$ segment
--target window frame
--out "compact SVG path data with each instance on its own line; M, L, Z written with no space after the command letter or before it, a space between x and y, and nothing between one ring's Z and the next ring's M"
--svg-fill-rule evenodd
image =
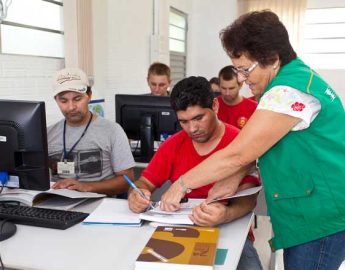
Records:
M340 50L336 49L337 45L340 40L345 43L345 33L340 35L335 34L331 35L327 35L321 34L325 31L321 31L321 27L325 27L335 25L345 25L345 16L339 21L335 21L331 19L327 21L324 20L325 16L320 16L320 19L315 21L309 21L308 16L308 12L313 11L320 11L324 10L326 13L328 10L343 9L345 15L345 4L344 6L322 7L307 8L305 15L305 22L303 39L302 54L307 63L309 60L312 67L316 69L345 69L345 48ZM322 46L322 43L328 42L326 41L335 42L335 48L331 48L330 46ZM308 28L317 28L317 26L320 26L320 30L318 31L314 29L314 35L308 32ZM314 46L307 45L312 43L315 42ZM317 42L321 43L317 48Z
M51 28L34 26L34 25L20 23L12 21L9 21L5 18L0 24L25 29L35 30L44 32L48 33L52 33L61 35L64 40L64 31L52 29ZM2 44L3 34L0 26L0 54L7 55L29 56L38 57L42 57L60 59L64 59L65 57L65 53L62 54L64 55L60 57L56 56L43 55L37 54L17 53L5 52L3 52ZM57 5L63 7L63 0L58 1L50 0L42 0L40 1L46 2Z
M187 57L188 25L188 14L185 13L173 7L170 7L169 12L169 46L170 66L171 72L172 86L176 84L177 82L185 77L186 77L187 61ZM170 26L178 27L179 28L184 30L184 40L177 39L170 36ZM172 13L173 13L184 18L185 22L185 26L186 27L182 28L179 26L170 23L170 17ZM171 39L180 41L184 43L184 52L180 52L172 50L171 51L170 44L170 40L173 40Z

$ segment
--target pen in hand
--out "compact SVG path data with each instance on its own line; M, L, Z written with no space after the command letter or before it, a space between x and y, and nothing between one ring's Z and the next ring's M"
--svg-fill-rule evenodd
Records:
M139 193L141 197L149 201L149 206L151 210L152 208L153 210L154 206L150 200L150 199L146 197L144 193L139 189L138 188L131 180L127 175L123 175L124 178L127 182L135 191Z

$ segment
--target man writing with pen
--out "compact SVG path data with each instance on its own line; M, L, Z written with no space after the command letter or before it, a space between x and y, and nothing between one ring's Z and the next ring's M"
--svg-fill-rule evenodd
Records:
M135 183L141 192L130 189L128 199L129 207L132 211L137 213L145 211L150 203L149 199L153 191L163 185L167 180L176 181L184 188L183 183L179 177L215 152L225 147L235 138L239 131L236 127L224 123L218 120L217 116L218 106L218 101L213 95L209 82L204 77L190 77L182 80L175 85L170 96L171 104L176 113L181 126L182 130L172 136L162 144L140 177ZM217 202L208 205L204 203L193 209L192 220L196 225L205 226L214 226L231 221L243 216L252 210L256 204L256 195L232 199L228 204ZM245 244L237 269L263 269L252 242L248 239ZM213 185L209 185L192 190L186 190L186 198L206 198L209 190ZM245 176L238 190L260 185L258 178L254 176ZM252 233L247 237L253 239Z

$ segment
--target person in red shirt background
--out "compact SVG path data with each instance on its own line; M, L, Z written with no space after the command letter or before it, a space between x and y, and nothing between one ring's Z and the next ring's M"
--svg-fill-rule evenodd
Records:
M244 82L238 83L237 76L232 65L228 65L221 69L219 73L219 79L221 95L218 98L219 105L218 118L222 121L229 124L233 125L240 129L242 129L250 117L254 112L257 106L257 102L251 99L244 97L239 94L241 88Z
M211 88L215 96L219 96L221 94L219 84L219 78L217 77L213 77L209 80L211 87Z
M217 118L218 106L218 100L214 96L208 81L202 77L190 77L182 80L175 85L170 96L172 107L175 111L181 126L182 130L167 139L159 148L139 179L135 183L140 190L145 194L146 198L150 198L153 191L161 186L167 181L183 183L180 176L200 163L215 152L227 146L237 135L239 131L236 127L224 123ZM256 195L232 199L227 205L217 202L210 204L203 203L195 208L190 218L197 226L214 226L231 221L243 216L252 211L256 204ZM237 269L263 269L253 244L253 235L251 231L245 244ZM149 205L149 201L140 196L138 192L129 189L128 201L129 207L133 212L138 213L145 211ZM206 198L209 190L213 184L192 190L185 195L189 198ZM261 184L257 177L251 175L243 178L239 190L257 186Z

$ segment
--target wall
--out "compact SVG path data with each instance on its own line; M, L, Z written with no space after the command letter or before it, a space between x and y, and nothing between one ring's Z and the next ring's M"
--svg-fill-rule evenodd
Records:
M151 63L150 52L150 39L154 29L154 4L159 5L158 24L159 33L167 42L168 34L168 14L170 4L184 12L190 13L191 3L183 0L162 0L158 1L150 0L144 0L140 1L132 0L105 1L93 1L92 4L93 17L98 19L94 19L93 31L95 36L94 39L94 90L97 96L105 98L105 110L106 118L113 120L115 119L114 95L117 93L127 93L140 94L149 92L146 80L148 67ZM168 51L161 51L162 54L168 55ZM165 43L165 48L168 48Z
M12 99L46 101L46 105L47 123L50 124L55 118L61 118L61 115L53 99L51 87L52 86L52 82L51 78L55 71L62 68L64 65L64 61L60 59L40 57L22 56L6 55L0 54L0 99Z
M149 39L152 27L152 1L148 0L139 1L131 0L122 0L110 1L93 1L93 16L100 19L99 21L95 19L94 30L95 37L94 40L95 56L94 61L95 83L94 87L97 91L99 95L104 97L106 101L105 106L105 110L106 118L115 120L114 99L115 93L131 93L138 94L147 92L146 82L145 81L147 68L149 64ZM101 6L99 2L102 2Z
M193 28L189 38L189 67L188 71L189 75L198 75L203 76L209 79L212 77L217 76L220 69L225 66L231 64L231 61L222 48L219 36L219 32L236 18L237 8L236 0L219 0L215 1L209 0L205 0L201 1L195 0L194 3L192 12L193 16L190 22Z
M194 0L194 3L190 23L193 30L189 34L189 44L188 71L188 75L204 76L208 79L217 76L220 69L231 64L231 60L224 51L219 38L219 32L233 22L237 16L237 0L216 0L218 1L206 0L200 1ZM252 96L251 92L248 86L244 84L241 90L241 95L246 96Z

